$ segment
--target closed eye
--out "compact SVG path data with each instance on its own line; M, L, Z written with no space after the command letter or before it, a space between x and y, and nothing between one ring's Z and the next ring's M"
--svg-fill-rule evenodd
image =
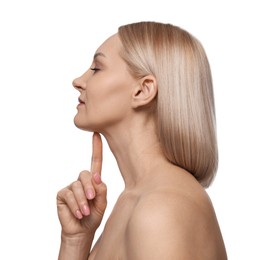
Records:
M93 72L94 70L94 73L100 70L100 69L95 67L94 68L90 68Z

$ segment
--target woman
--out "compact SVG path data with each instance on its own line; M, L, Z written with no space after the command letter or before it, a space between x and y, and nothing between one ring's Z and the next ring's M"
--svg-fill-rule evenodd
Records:
M153 22L141 22L123 26L100 46L94 56L92 66L80 77L73 81L73 86L80 92L78 110L74 120L76 126L81 129L94 132L92 164L90 171L83 171L75 182L58 192L57 198L58 214L62 228L62 235L59 258L68 260L93 259L105 260L110 259L145 260L158 259L187 259L220 260L227 259L225 248L213 207L205 190L213 180L217 167L217 150L215 124L214 102L210 68L203 48L197 39L184 30L172 25ZM100 225L106 206L106 185L101 181L102 145L100 134L104 136L116 159L126 187L119 197L99 239L90 251L96 229Z

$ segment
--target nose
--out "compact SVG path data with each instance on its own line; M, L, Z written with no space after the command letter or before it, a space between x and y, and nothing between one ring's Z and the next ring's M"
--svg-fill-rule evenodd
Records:
M79 91L84 90L86 87L86 83L84 79L84 75L82 76L77 78L73 80L72 84L74 88L78 90Z

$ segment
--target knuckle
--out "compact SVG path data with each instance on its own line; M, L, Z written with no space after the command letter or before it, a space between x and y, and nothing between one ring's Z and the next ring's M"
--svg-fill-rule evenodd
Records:
M101 186L97 189L96 193L100 196L105 199L107 196L107 189L106 185L102 184L99 185Z
M74 205L75 203L75 199L74 194L70 189L66 188L65 188L61 190L57 193L57 200L64 201L62 202L68 205Z
M58 191L56 196L56 200L60 200L62 197L62 191L60 191L62 190Z
M101 163L102 161L102 160L101 156L92 156L92 161L97 163Z
M56 198L57 200L61 200L65 199L67 190L69 189L66 188L64 188L60 190L57 192Z
M91 186L91 177L92 179L90 172L86 171L84 171L80 173L79 178L78 180L82 182L81 183L85 186Z
M68 189L67 188L64 192L64 197L67 201L71 201L74 196L72 191Z
M62 189L58 191L57 194L57 198L61 197L64 189Z
M81 184L80 180L78 180L74 181L71 185L71 188L74 189L78 188L82 185Z
M79 179L80 179L84 178L90 174L90 172L86 170L82 170L84 171L81 171L79 175Z
M100 188L103 193L106 193L107 192L107 188L106 184L102 183L101 182L101 187Z

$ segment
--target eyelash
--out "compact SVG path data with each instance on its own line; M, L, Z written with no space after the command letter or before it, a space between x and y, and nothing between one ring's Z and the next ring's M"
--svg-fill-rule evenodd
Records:
M95 73L101 69L95 67L94 68L90 68L93 72L94 70L94 74Z

